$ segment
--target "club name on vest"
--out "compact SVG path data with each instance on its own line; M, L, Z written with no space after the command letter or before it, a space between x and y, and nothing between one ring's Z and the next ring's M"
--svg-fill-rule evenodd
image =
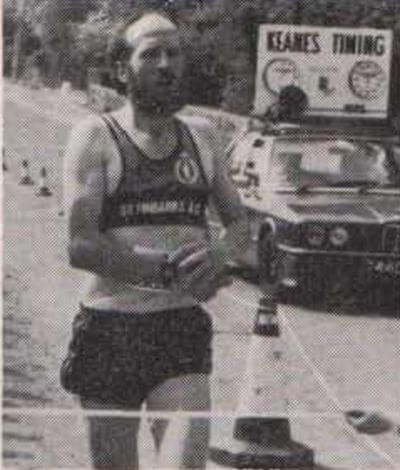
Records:
M198 216L203 214L205 207L204 201L199 200L190 199L184 198L186 199L181 199L153 201L143 201L124 203L119 204L119 216L123 218L128 218L137 215L168 214L185 214Z

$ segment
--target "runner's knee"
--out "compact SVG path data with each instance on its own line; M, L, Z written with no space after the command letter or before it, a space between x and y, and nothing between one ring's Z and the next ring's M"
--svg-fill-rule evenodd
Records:
M105 415L101 416L101 410L106 407L102 404L97 403L90 401L82 401L82 406L89 411L96 410L96 414L87 416L91 456L95 468L103 469L106 468L112 468L137 469L137 435L140 422L139 418Z

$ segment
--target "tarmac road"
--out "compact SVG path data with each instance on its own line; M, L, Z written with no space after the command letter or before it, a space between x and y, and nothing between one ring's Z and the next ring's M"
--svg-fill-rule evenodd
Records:
M60 195L59 184L63 148L71 121L87 113L83 108L63 98L56 99L54 92L30 91L6 84L4 105L6 158L9 169L4 175L4 290L3 343L4 375L3 398L3 467L24 468L88 467L87 438L83 419L76 404L58 385L58 369L70 335L70 325L76 309L81 274L68 268L65 251L66 239L65 220L58 216ZM364 469L389 469L400 468L399 428L400 424L400 384L398 371L400 367L400 307L397 303L390 312L368 311L338 307L331 312L286 305L279 306L283 354L282 369L285 376L285 386L281 393L288 402L288 410L293 437L314 449L317 463L327 468ZM260 293L257 287L236 278L231 287L222 290L207 306L213 316L215 325L213 391L213 410L212 443L217 443L235 415L240 395L252 326ZM343 412L350 409L377 410L390 421L391 427L383 434L371 435L359 434L345 422ZM35 198L33 187L22 187L18 185L21 158L29 158L32 174L35 179L41 166L46 166L54 196L50 198ZM152 447L146 426L141 441L144 468L151 466ZM276 415L273 406L266 403L265 415Z

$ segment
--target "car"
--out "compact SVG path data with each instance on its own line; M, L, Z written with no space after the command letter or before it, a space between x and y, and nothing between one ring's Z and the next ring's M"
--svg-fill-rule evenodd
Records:
M248 129L232 147L228 155L229 170L247 212L251 243L245 261L245 267L257 272L263 281L280 286L281 292L300 291L313 295L316 299L345 286L351 290L382 282L397 290L400 278L400 138L385 126L372 126L368 128L354 125L329 126L315 123L309 125L280 123L275 125L253 120Z

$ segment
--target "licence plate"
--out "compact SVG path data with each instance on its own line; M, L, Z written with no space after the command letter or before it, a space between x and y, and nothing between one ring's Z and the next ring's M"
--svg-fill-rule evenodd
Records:
M367 260L370 271L377 274L393 276L394 277L400 277L400 260L372 260Z

